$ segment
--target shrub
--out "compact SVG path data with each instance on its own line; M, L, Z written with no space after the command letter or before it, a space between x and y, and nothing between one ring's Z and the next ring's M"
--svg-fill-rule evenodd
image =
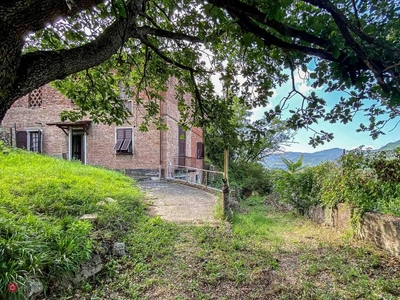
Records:
M123 228L131 225L143 215L143 206L140 192L133 187L133 181L119 173L100 168L85 166L77 162L70 162L16 149L5 149L5 145L0 145L5 151L0 151L0 299L8 299L10 295L6 286L11 282L15 282L22 288L28 277L38 277L46 286L67 274L73 273L80 264L90 258L93 249L96 245L96 237L107 234L117 238ZM94 224L79 219L83 214L97 212L99 216ZM97 206L98 202L103 201L107 196L118 201L109 205ZM14 293L15 298L22 297L20 293Z
M361 214L366 211L373 211L400 216L400 158L398 153L390 157L384 152L373 153L364 151L357 148L340 158L338 162L327 162L311 168L301 168L301 160L294 162L284 159L284 163L288 166L288 171L281 170L273 171L273 189L279 193L281 201L291 204L297 210L302 213L311 205L318 204L329 207L333 207L339 203L345 202L351 204Z
M272 177L273 179L273 188L279 195L281 201L289 204L301 214L304 214L309 206L314 205L317 201L315 193L315 177L312 168L302 168L302 156L296 163L286 159L282 159L289 170L275 170Z
M261 163L231 163L230 168L230 173L229 173L231 185L234 187L236 186L241 189L242 189L243 193L249 196L254 193L257 195L262 196L266 195L270 193L272 189L272 184L270 176L270 171L265 168Z
M342 170L339 165L335 162L326 162L312 168L314 175L314 185L312 189L312 192L317 202L318 203L328 207L333 207L337 204L345 201L345 193L346 186Z
M398 208L400 205L400 158L396 156L389 158L386 152L382 151L377 153L365 152L360 149L356 149L341 158L340 162L342 163L344 182L345 180L345 201L360 209L361 212L368 211L378 211L384 213L400 216L400 212Z

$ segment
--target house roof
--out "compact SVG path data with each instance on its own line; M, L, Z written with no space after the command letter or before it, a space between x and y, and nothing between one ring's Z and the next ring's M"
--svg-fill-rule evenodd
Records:
M52 126L56 126L63 130L63 131L67 136L68 134L68 129L71 127L75 128L79 128L83 129L88 135L88 129L92 121L90 120L80 120L82 121L70 122L58 122L46 123L46 125Z

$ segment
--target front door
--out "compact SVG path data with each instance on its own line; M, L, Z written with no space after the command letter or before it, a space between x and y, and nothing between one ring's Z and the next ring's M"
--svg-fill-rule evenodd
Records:
M85 136L83 131L77 131L73 130L72 132L71 149L71 158L74 159L79 160L83 163L85 163Z
M178 164L181 166L185 166L186 148L186 133L179 125L178 136Z

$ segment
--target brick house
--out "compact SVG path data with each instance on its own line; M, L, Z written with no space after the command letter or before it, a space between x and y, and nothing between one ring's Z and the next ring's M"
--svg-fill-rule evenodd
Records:
M178 102L174 95L174 90L172 80L168 89L164 94L164 102L160 102L160 115L164 118L169 130L157 130L151 125L148 132L143 132L138 129L142 119L140 112L142 109L131 101L125 101L126 106L132 113L127 122L121 126L100 124L95 124L90 119L73 122L60 122L60 111L73 109L76 105L48 84L17 100L8 111L1 124L4 131L10 132L14 146L69 160L76 159L85 164L101 166L112 169L123 170L131 174L158 176L164 177L171 174L177 165L181 165L202 168L204 155L203 132L202 128L193 128L185 133L178 124L180 116L178 109Z

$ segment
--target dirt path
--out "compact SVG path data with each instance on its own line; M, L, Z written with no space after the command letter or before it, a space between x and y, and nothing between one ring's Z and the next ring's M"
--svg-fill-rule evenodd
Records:
M151 214L158 215L164 220L179 223L191 223L193 224L216 223L215 212L217 201L217 196L208 192L195 188L184 185L162 181L140 181L136 183L142 190L146 192L148 200L151 204L150 209Z

